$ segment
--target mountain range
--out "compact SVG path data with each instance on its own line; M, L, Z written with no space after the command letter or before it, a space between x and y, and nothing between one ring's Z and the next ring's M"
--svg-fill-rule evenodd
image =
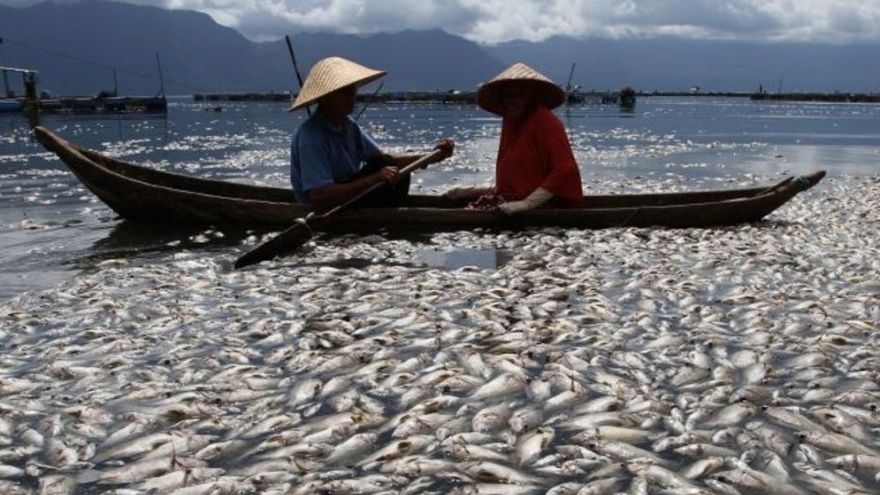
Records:
M628 85L644 92L661 91L747 92L759 90L793 92L880 92L880 44L831 45L807 43L770 43L722 41L698 41L670 38L612 40L554 37L541 42L513 41L496 45L482 45L437 29L363 35L304 33L290 35L297 65L303 78L317 59L337 54L371 67L388 70L381 91L472 91L514 62L523 61L563 85L569 82L586 90L616 90ZM181 95L216 92L294 92L299 89L291 57L285 39L255 43L231 28L219 25L208 15L192 11L172 10L100 0L84 0L74 3L47 2L23 8L0 7L0 65L39 71L39 89L59 94L89 94L115 89L121 94L156 94ZM3 80L13 91L24 91L21 82L13 72Z

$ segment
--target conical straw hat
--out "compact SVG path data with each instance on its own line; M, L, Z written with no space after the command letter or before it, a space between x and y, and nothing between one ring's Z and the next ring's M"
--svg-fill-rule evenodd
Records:
M502 99L502 90L505 84L511 81L524 81L535 86L538 102L550 109L556 108L565 101L565 93L557 84L537 71L522 63L515 63L487 83L482 84L478 89L477 98L478 106L490 112L503 116L504 112L504 107Z
M312 67L302 87L288 111L293 111L316 102L320 98L344 87L355 84L359 86L366 84L383 76L388 72L371 69L340 57L329 57L320 60Z

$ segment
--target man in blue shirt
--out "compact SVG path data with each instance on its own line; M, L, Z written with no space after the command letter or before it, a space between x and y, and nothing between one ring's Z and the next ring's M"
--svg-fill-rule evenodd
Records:
M387 73L371 69L339 57L328 57L315 64L291 107L290 112L317 102L317 109L300 127L291 143L291 181L297 201L313 204L318 211L326 211L381 183L385 184L357 202L357 206L396 206L404 203L408 194L409 176L401 176L399 170L422 155L389 155L382 152L379 146L349 115L353 112L358 88L383 76ZM437 162L452 155L455 143L450 139L444 139L434 147L443 151Z

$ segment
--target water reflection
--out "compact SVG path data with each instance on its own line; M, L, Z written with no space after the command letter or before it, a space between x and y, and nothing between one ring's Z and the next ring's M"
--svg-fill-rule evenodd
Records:
M504 250L494 249L474 249L467 248L448 251L439 251L431 249L416 249L413 254L418 262L427 266L451 270L467 267L472 267L484 269L496 269L505 265L513 258L512 254Z

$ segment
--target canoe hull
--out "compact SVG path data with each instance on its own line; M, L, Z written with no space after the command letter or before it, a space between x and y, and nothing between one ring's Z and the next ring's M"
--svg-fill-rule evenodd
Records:
M622 227L706 228L759 221L802 191L818 183L826 173L820 171L797 179L791 177L775 185L754 188L646 194L587 196L581 207L568 209L540 209L509 217L498 211L464 209L438 196L413 196L409 205L402 208L353 209L336 213L328 225L341 230L383 228L430 231L483 228L496 229L522 229L534 226L591 229ZM57 154L85 186L123 218L138 222L179 225L234 226L256 228L272 228L285 227L312 212L311 206L296 203L290 189L252 185L200 178L161 171L121 161L68 142L45 128L37 127L35 133L38 140L49 150Z

